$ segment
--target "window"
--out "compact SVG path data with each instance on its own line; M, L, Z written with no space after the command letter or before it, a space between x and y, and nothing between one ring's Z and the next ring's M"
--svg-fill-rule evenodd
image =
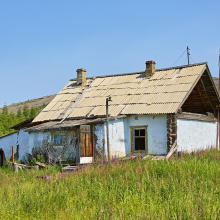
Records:
M65 144L64 137L64 135L54 135L53 138L53 144L59 144L57 145L61 144Z
M133 151L147 151L147 126L142 126L138 127L130 127L131 129L131 136L132 144L131 142L132 150Z

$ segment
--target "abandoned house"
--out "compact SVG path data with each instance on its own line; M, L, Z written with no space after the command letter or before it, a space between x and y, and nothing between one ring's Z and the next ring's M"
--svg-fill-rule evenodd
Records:
M30 125L34 118L30 118L32 119L28 119L10 128L17 130L17 131L0 137L0 166L2 166L5 159L7 159L11 157L12 155L12 146L14 146L15 159L20 160L24 160L24 158L29 152L29 133L24 131L24 129L28 128L29 124Z
M43 153L47 155L49 161L71 161L77 163L89 163L93 161L95 157L111 156L121 157L131 154L145 154L164 155L168 153L173 145L177 145L179 151L186 151L190 152L195 150L204 149L218 144L217 131L216 107L220 101L218 93L212 79L207 63L201 63L190 65L155 70L155 61L147 61L145 71L125 74L91 77L86 77L86 69L77 69L77 78L71 80L43 110L33 121L29 127L24 130L29 133L29 153L34 155ZM106 121L106 106L108 106L108 127Z

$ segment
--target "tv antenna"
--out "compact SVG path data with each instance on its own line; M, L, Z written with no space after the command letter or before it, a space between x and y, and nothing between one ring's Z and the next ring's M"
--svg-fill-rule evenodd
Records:
M220 92L220 48L219 51L219 64L218 62L219 70L219 94Z
M189 55L191 55L189 52L190 49L187 45L187 54L188 64L189 66Z

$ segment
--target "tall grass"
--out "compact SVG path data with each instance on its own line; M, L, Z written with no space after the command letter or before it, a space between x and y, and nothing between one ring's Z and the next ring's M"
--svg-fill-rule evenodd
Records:
M111 162L106 162L101 161L97 164L80 167L78 170L71 173L60 173L60 167L54 167L41 171L20 171L17 175L9 168L2 168L0 171L0 219L220 219L220 152L213 149L206 151L198 152L193 155L186 154L179 158L175 155L168 161L159 161L145 160L138 158L122 161L114 158ZM40 179L36 176L45 176L45 179Z

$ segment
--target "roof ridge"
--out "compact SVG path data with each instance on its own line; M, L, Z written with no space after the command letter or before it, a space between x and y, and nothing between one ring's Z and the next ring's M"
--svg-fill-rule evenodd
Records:
M166 68L156 69L156 71L164 71L174 69L180 69L189 67L203 65L208 63L206 62L200 62L202 63L198 63L187 65L178 66ZM140 71L138 72L127 73L115 74L110 75L96 76L96 78L98 78L112 77L117 76L129 75L138 74L142 74L146 71ZM78 78L72 78L74 79L70 79L70 81L74 81ZM86 79L91 79L95 76L91 77L86 77Z

